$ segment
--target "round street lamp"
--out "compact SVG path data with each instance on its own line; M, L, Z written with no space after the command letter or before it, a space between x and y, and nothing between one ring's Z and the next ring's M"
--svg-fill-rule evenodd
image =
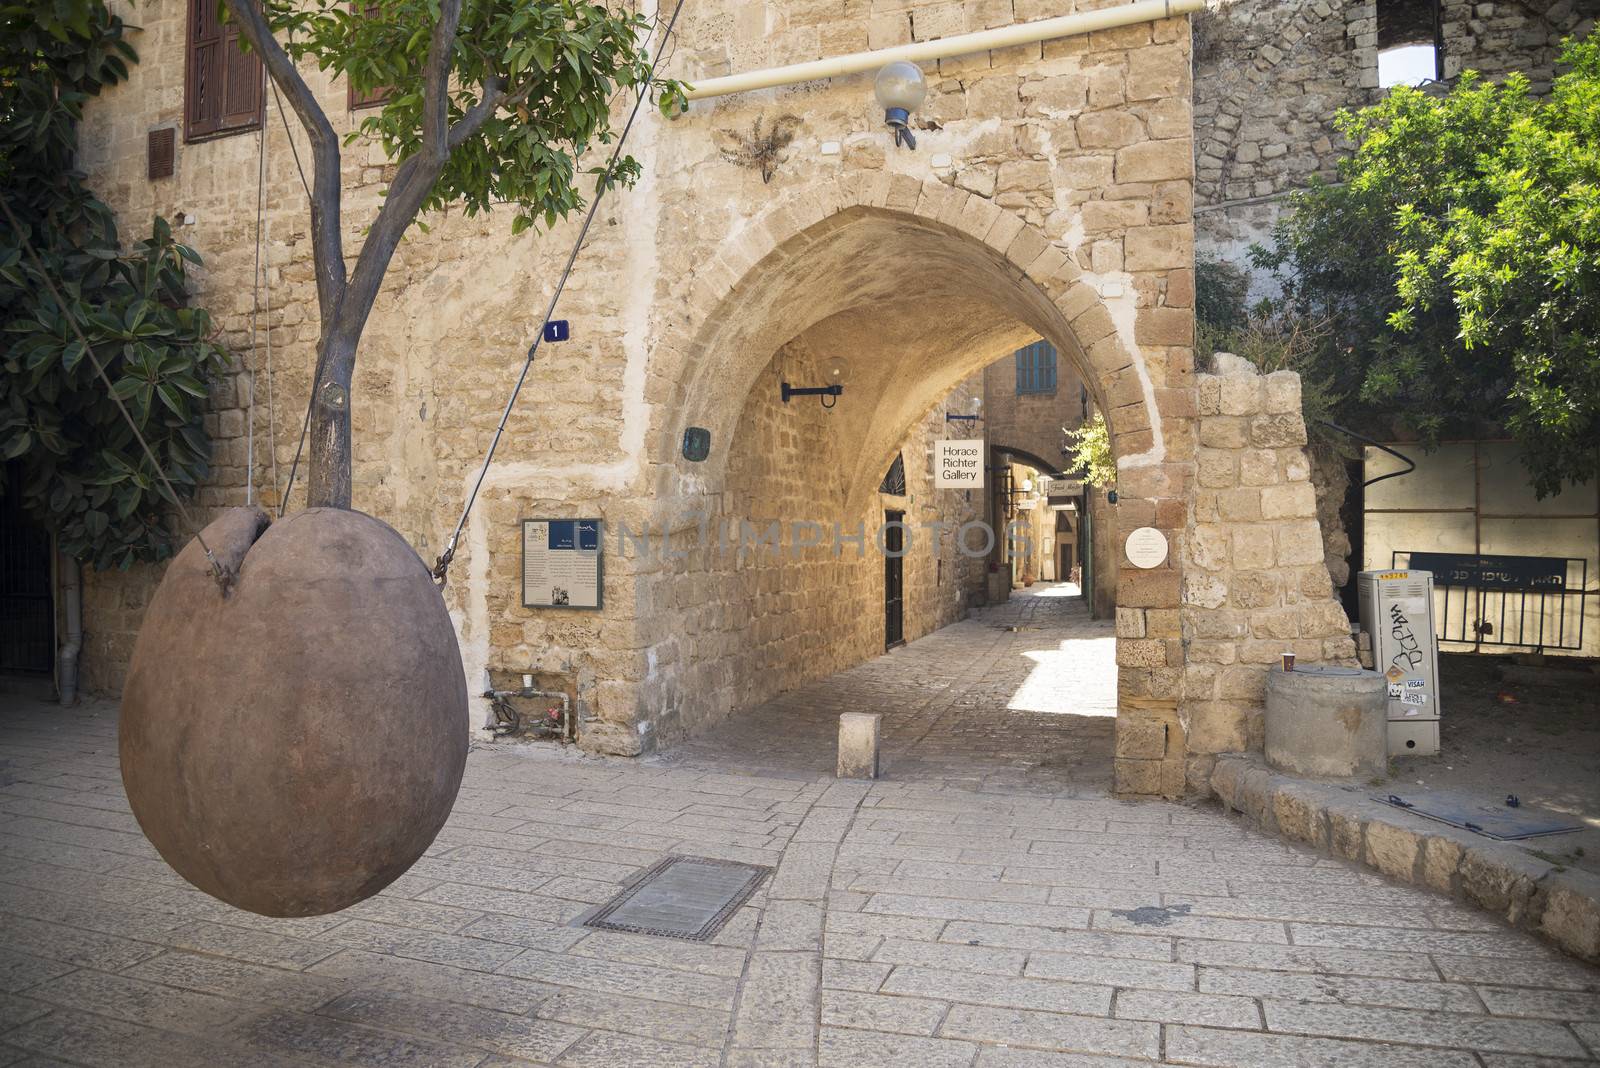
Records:
M920 107L926 96L926 84L920 68L912 62L900 60L887 63L877 74L874 87L877 101L885 110L885 120L894 132L895 143L915 150L915 138L909 127L910 114Z

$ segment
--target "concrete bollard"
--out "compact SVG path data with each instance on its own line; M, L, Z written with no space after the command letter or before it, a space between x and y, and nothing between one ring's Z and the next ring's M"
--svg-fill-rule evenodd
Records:
M1380 776L1387 775L1387 696L1385 676L1375 672L1349 668L1307 666L1288 671L1272 670L1267 675L1265 722L1265 757L1272 768L1298 774L1333 777Z
M842 713L840 717L837 770L837 778L877 779L879 773L879 733L881 716L877 714L855 713Z

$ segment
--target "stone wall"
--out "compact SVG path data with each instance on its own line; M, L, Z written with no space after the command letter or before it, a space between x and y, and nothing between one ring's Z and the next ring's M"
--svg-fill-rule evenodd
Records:
M1214 754L1260 749L1266 674L1286 650L1295 654L1297 663L1355 664L1355 647L1348 620L1334 593L1326 564L1301 410L1299 376L1286 370L1263 376L1247 361L1228 354L1216 354L1216 373L1198 375L1200 413L1194 524L1184 548L1188 563L1179 618L1161 620L1164 628L1180 628L1187 650L1184 714L1191 752L1187 772L1191 789L1203 788ZM1119 611L1119 632L1138 628Z
M640 185L605 202L561 305L574 339L542 349L462 540L446 591L473 690L486 670L531 671L576 693L590 745L626 753L760 696L773 656L795 679L813 648L819 670L876 652L865 626L881 618L881 586L820 571L787 593L785 567L732 575L607 550L601 612L521 607L519 520L534 516L601 517L611 529L678 529L687 514L732 516L758 476L739 443L769 434L776 457L810 451L832 458L832 515L881 515L877 481L941 399L984 366L1035 336L1050 338L1108 416L1121 469L1119 513L1179 537L1186 524L1193 463L1191 143L1189 23L1177 18L931 64L917 153L891 149L865 75L700 103L678 121L642 116L628 147L644 163ZM430 561L449 535L577 225L513 237L509 211L468 219L446 211L401 246L362 341L353 399L355 505L388 521ZM146 131L181 120L184 0L152 0L127 13L143 28L133 77L89 106L83 160L95 186L129 220L159 212L184 220L179 235L208 258L197 285L253 381L254 499L271 506L284 494L314 362L317 322L303 191L289 144L305 142L269 109L264 148L261 309L250 348L259 133L179 145L176 176L151 183L145 176ZM710 0L687 11L670 72L691 79L1061 13L1024 0L981 5L911 4L842 9L805 2ZM816 410L765 410L774 355L808 332L833 316L858 370L817 447ZM115 688L157 568L89 578L85 682ZM378 147L359 141L345 149L345 249L357 249L393 166ZM789 113L802 121L770 181L723 156L727 136ZM932 576L908 563L911 632L953 616L964 573L930 558ZM1121 570L1118 595L1130 607L1177 610L1181 561L1154 575ZM202 492L208 509L246 499L241 438L224 438L217 482ZM1177 671L1123 670L1123 696L1177 708ZM341 133L354 125L342 85L311 69L305 73ZM694 466L677 454L685 424L713 430L713 458ZM219 389L217 419L231 435L243 421L238 381ZM789 613L769 607L832 597L838 607ZM927 476L908 450L908 480ZM837 627L838 646L814 642Z

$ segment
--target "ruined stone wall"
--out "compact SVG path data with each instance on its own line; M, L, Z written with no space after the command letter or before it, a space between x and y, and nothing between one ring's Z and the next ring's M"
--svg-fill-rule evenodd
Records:
M1161 619L1164 635L1179 631L1187 644L1185 717L1190 749L1189 781L1197 790L1210 771L1210 757L1217 753L1261 749L1266 672L1289 650L1299 663L1354 664L1355 650L1348 619L1334 594L1327 567L1307 452L1298 374L1282 370L1262 377L1249 362L1225 353L1216 355L1216 373L1199 375L1200 430L1194 524L1184 548L1188 561L1181 612Z
M1197 254L1245 266L1250 243L1267 243L1287 192L1304 187L1313 176L1335 180L1337 160L1350 149L1332 126L1338 109L1363 107L1378 101L1379 4L1339 0L1214 0L1194 24ZM1442 71L1447 80L1470 68L1496 80L1515 70L1524 73L1539 92L1549 87L1562 37L1587 33L1600 15L1600 0L1441 0ZM1259 279L1253 297L1267 295Z

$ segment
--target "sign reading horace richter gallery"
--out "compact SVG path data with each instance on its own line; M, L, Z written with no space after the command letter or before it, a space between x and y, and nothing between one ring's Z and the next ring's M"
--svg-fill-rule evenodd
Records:
M984 483L984 463L985 439L963 439L959 440L940 440L935 443L934 462L934 488L963 489L983 488Z

